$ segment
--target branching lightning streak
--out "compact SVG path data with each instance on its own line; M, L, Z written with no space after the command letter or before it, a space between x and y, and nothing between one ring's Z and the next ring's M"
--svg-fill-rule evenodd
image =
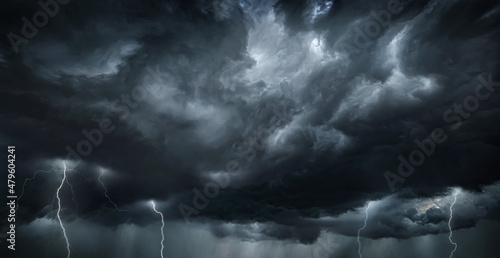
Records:
M75 205L76 211L78 211L78 205L76 201L76 196L75 194L73 185L68 181L70 180L66 180L66 183L70 186L71 192L73 197L72 200Z
M104 173L104 172L101 168L101 172L98 178L98 180L101 184L104 189L104 194L107 199L108 199L111 204L113 204L117 211L118 210L120 212L124 212L131 213L127 210L123 210L118 208L118 207L112 200L108 195L107 192L107 188L104 183L101 179Z
M152 207L153 205L153 209L156 213L160 214L162 222L161 233L162 237L161 244L161 258L163 258L164 241L164 227L165 225L164 220L163 213L160 212L156 210L155 202L153 201L151 201Z
M368 215L368 210L371 204L369 201L367 207L365 211L366 215L364 223L364 226L358 230L358 234L357 238L358 244L358 253L360 258L362 258L361 249L360 232L366 227L369 214Z
M65 239L66 243L67 253L68 251L67 257L69 258L71 254L69 241L66 232L66 230L63 224L60 216L61 206L61 200L59 195L60 191L63 186L65 181L67 181L66 172L66 165L64 161L63 162L63 178L61 181L61 183L57 190L56 195L56 196L58 200L58 206L57 217Z
M22 186L21 194L20 195L17 200L18 206L17 204L15 209L17 214L17 212L20 206L19 203L24 194L25 188L26 185L28 181L34 180L39 172L45 173L49 173L54 171L56 171L52 169L50 170L39 170L35 171L34 175L32 177L28 178L26 178ZM2 223L2 227L4 227L5 222L9 219L7 218L5 218Z
M453 216L453 207L455 204L457 200L457 198L458 192L455 192L454 196L454 200L449 209L450 211L450 217L448 222L449 232L449 237L448 237L451 244L454 245L454 248L451 253L449 257L452 258L452 257L458 246L457 243L453 242L452 237L453 232L451 227L451 223Z
M79 165L79 161L73 168L67 168L64 160L63 163L63 170L57 169L43 170L41 169L34 172L33 176L25 179L23 183L21 193L17 200L19 204L25 193L26 187L28 182L36 179L39 173L63 172L63 178L58 188L56 193L53 197L51 204L51 211L53 211L54 204L56 197L58 200L58 208L57 217L61 228L63 232L67 247L68 253L68 258L70 257L70 247L66 231L62 222L60 214L61 208L61 200L59 195L60 191L65 183L66 183L70 186L73 198L71 199L75 204L77 210L79 205L77 205L76 198L73 185L69 181L66 172L72 171ZM48 255L48 250L53 240L50 240L46 248L45 257L49 256ZM75 170L79 174L85 178L90 182L90 180L82 174ZM20 206L18 203L16 210L17 211Z
M18 203L20 201L24 194L26 185L28 181L32 181L32 180L36 179L37 175L39 172L46 173L55 172L60 170L54 169L52 169L48 170L36 170L32 177L28 178L25 179L23 184L21 193L18 199ZM84 177L90 182L90 179L89 179L79 172L75 170L76 172ZM79 163L77 163L73 168L67 169L70 170L74 170L74 168L78 166ZM18 205L16 209L20 206ZM69 185L69 181L67 181L68 183Z
M50 170L39 170L35 171L35 172L31 178L26 178L22 186L22 189L21 194L18 199L18 201L23 197L24 193L25 187L28 181L34 180L39 172L45 173L49 173L54 171L56 170L52 169Z

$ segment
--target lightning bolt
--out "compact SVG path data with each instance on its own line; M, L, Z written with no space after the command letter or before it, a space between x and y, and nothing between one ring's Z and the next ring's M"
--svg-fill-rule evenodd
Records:
M75 204L76 212L78 211L78 205L76 201L76 196L75 194L73 185L68 181L70 180L66 180L66 182L70 187L73 198L72 199L73 203Z
M53 172L60 171L55 169L45 170L40 169L40 170L35 171L32 177L28 178L25 179L23 183L21 193L17 200L18 204L16 207L16 214L20 206L20 201L24 195L26 186L28 182L36 179L38 175L38 173L49 173ZM4 220L4 221L5 222L7 219Z
M58 200L58 206L57 217L64 236L66 243L67 252L67 257L69 258L71 254L69 241L66 232L66 230L63 224L60 216L61 206L61 200L59 195L60 191L63 186L65 181L67 181L66 170L66 165L64 161L63 162L63 178L61 181L61 183L57 190L56 195L56 196Z
M454 245L454 248L451 253L449 257L452 258L452 257L458 246L457 247L457 243L453 242L452 237L453 232L451 226L451 224L453 216L453 207L455 204L457 200L458 191L455 191L454 195L454 199L452 204L451 205L449 209L450 211L450 217L448 222L449 232L449 237L448 237L451 244Z
M25 179L23 184L21 193L18 199L18 203L20 201L24 194L26 185L28 181L31 181L37 178L38 173L48 173L60 171L62 170L53 169L49 169L51 170L36 170L32 177L28 178ZM90 182L90 180L82 174L74 169L75 168L79 165L79 161L73 168L67 169L69 170L73 170L84 177ZM73 187L70 183L71 189L73 192ZM19 208L19 205L18 205L16 209ZM73 198L74 196L74 191L73 193ZM69 185L69 181L67 181L68 183Z
M25 187L28 181L34 180L39 172L45 173L49 173L54 171L56 170L53 169L49 170L37 170L32 177L28 178L26 178L22 186L21 194L20 195L17 200L18 205L17 205L15 209L17 214L20 205L19 204L21 199L23 196L25 191ZM9 218L5 218L2 222L2 228L4 227L5 223L8 219Z
M38 173L40 172L45 173L49 173L57 170L52 169L50 170L39 170L35 171L35 172L31 178L26 178L22 186L22 189L21 194L18 199L18 203L20 201L24 194L26 184L28 183L26 182L36 179Z
M365 214L364 226L358 230L358 234L357 238L358 244L358 253L360 258L362 258L361 249L360 232L366 227L368 218L369 216L368 211L370 207L371 203L372 202L368 202L367 209L366 207L365 212L366 216Z
M30 181L36 178L36 174L39 172L50 173L48 172L59 171L59 170L50 169L52 170L39 170L34 173L33 177L26 179L24 182L22 190L22 193L18 200L21 198L24 193L24 189L27 181ZM51 227L50 230L50 236L51 236L45 249L45 257L48 257L48 252L49 248L52 244L54 237L54 227ZM51 203L51 213L54 209L54 204L56 197L55 193L54 195Z
M39 173L63 172L63 177L55 195L53 197L51 204L51 211L53 211L54 204L56 197L58 201L58 207L57 216L59 224L62 230L65 240L68 253L67 257L69 258L71 254L69 241L66 232L66 230L62 222L61 215L61 210L62 206L61 203L60 192L65 183L69 185L70 187L73 198L72 199L78 211L78 205L76 201L76 197L73 185L70 182L67 176L67 172L72 171L76 172L85 178L90 182L90 180L82 174L75 170L74 170L79 164L79 162L74 166L70 168L66 167L66 163L63 159L63 170L58 169L42 170L42 169L35 171L31 177L25 179L23 183L21 193L17 200L18 200L18 204L24 195L26 187L28 182L34 180L38 177ZM47 245L45 253L47 258L47 252L52 241L49 241L48 245ZM16 210L20 207L20 205L17 205Z
M152 206L154 211L159 214L160 214L162 222L161 233L162 237L161 244L161 258L163 258L164 241L164 226L165 226L164 222L164 218L162 213L156 210L155 202L153 201L151 201Z
M104 189L104 194L105 196L111 204L115 207L117 211L122 212L126 212L130 214L130 211L122 209L119 209L118 207L112 200L108 195L107 192L107 188L104 183L101 179L101 178L104 174L103 168L102 170L101 168L101 172L98 178L98 180L101 184ZM130 221L130 218L129 219Z

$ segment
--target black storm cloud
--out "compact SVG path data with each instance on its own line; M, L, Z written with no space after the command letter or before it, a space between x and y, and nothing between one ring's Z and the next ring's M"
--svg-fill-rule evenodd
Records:
M149 1L6 0L1 3L0 94L0 142L5 151L4 168L15 162L15 223L7 217L13 211L8 205L2 206L1 257L208 257L478 257L492 258L500 251L497 243L500 226L500 49L500 4L496 1L449 0L443 1L392 0L363 1L323 0L287 1L283 0ZM6 167L0 190L8 197L9 173ZM15 161L8 161L8 146L15 146ZM8 232L15 224L15 234Z

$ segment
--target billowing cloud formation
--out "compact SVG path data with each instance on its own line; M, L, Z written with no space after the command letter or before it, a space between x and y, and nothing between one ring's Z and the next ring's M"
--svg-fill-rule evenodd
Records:
M378 222L362 232L374 242L386 237L403 239L447 232L450 188L459 187L468 204L457 204L458 215L454 228L476 228L478 222L498 213L499 107L499 4L494 1L250 1L90 1L58 4L58 10L44 26L37 26L36 36L28 37L24 17L30 20L42 7L34 3L7 1L1 12L3 41L0 56L2 85L0 98L1 142L5 145L17 145L18 186L40 169L53 170L27 181L18 214L19 221L28 228L54 222L53 197L61 179L62 160L69 159L76 168L67 174L76 198L73 204L70 186L63 187L64 219L76 228L91 224L105 232L118 228L148 227L158 219L146 203L154 199L169 221L204 222L215 237L262 241L292 240L305 244L316 243L326 232L348 238L356 235L368 201L374 201L372 220ZM108 200L98 179L102 180L115 204L128 212L119 212ZM350 257L350 251L333 257ZM345 248L357 248L350 241Z

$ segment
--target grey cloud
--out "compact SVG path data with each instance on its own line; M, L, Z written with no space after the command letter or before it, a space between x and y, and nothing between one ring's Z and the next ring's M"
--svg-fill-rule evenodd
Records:
M21 157L18 183L32 176L35 170L56 168L67 155L66 145L77 151L79 142L89 140L82 130L96 132L102 119L109 119L115 130L102 134L102 142L92 147L77 169L81 174L70 174L69 179L74 185L78 206L73 204L68 185L64 189L68 223L94 223L104 231L124 227L149 227L158 220L145 204L154 198L168 220L183 220L178 208L181 203L192 205L193 189L202 189L215 178L227 175L230 181L192 220L207 224L216 237L250 239L266 244L274 239L310 244L321 238L324 230L342 236L346 249L336 253L337 257L352 256L355 243L350 242L363 218L362 208L368 200L382 200L373 217L378 224L363 231L370 240L393 248L395 244L382 238L404 239L409 244L432 239L446 232L447 204L420 212L417 207L424 201L445 198L450 187L462 187L469 205L457 204L456 229L487 232L479 226L497 210L498 158L499 150L498 87L466 117L458 128L442 116L457 105L473 94L482 77L498 83L498 3L491 1L401 1L401 8L361 50L356 48L356 41L369 23L378 20L372 15L388 11L388 1L166 1L70 2L32 39L15 53L7 39L1 42L0 143L16 145ZM52 198L60 178L58 173L45 173L28 183L19 212L20 221L28 227L43 217L53 223ZM398 174L399 156L407 157L435 128L442 128L447 137L412 175L396 185L397 193L392 193L383 174L387 171ZM31 17L38 7L35 3L7 1L2 9L2 34L21 30L23 16ZM104 176L110 195L119 206L131 211L133 217L116 211L105 198L98 178L101 167L110 171ZM227 163L237 160L241 173L227 173ZM138 89L146 89L144 99L139 101L133 97ZM250 227L255 221L265 226L256 231ZM345 44L360 51L350 54ZM276 116L276 109L283 113L284 119ZM227 223L238 225L228 229Z

